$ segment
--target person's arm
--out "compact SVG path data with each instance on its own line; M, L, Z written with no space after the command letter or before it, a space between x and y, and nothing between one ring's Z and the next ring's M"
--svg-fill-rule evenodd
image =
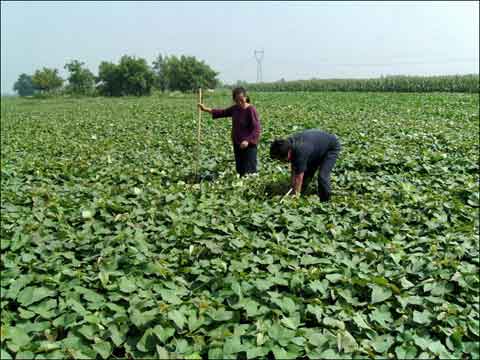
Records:
M295 195L299 196L301 193L303 182L305 170L307 169L308 149L304 147L300 147L293 150L292 158L291 163L291 177L292 188L295 192Z
M211 114L213 110L214 109L205 106L201 103L199 103L198 106L200 109L201 110L205 112L207 112Z
M260 136L261 131L261 127L259 117L257 112L255 108L251 107L251 113L250 111L251 121L251 127L252 129L250 133L244 140L248 142L250 144L257 144Z
M232 113L234 106L224 109L215 109L209 108L205 106L202 104L198 104L198 107L203 111L207 112L211 114L213 119L220 118L228 117L232 116Z
M300 195L301 193L303 183L304 173L305 172L303 172L296 174L294 173L296 172L292 172L292 189L294 190L295 194L296 195Z
M295 189L295 185L294 180L295 174L294 169L292 163L290 167L291 169L291 188L294 189Z

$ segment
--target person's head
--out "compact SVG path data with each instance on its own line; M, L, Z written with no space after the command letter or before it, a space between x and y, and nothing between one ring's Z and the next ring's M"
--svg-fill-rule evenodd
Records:
M247 95L246 89L242 87L237 87L232 90L232 98L233 100L236 104L241 106L245 104L246 103L250 103L250 99Z
M273 159L278 160L283 162L287 162L288 160L288 155L290 148L291 150L291 145L289 141L285 139L276 139L271 143L270 148L270 157Z

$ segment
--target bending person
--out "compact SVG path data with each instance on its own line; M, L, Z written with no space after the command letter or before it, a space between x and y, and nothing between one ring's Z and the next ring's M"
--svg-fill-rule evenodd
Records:
M341 147L337 137L334 135L319 130L312 129L296 134L286 139L277 139L271 144L270 151L270 158L291 163L292 183L292 188L297 195L304 193L317 170L319 171L318 178L318 194L321 201L328 201L331 196L331 189L330 174L340 153Z

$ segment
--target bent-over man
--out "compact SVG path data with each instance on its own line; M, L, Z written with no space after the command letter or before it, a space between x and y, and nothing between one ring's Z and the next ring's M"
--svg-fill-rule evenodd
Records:
M318 194L321 201L328 201L331 196L331 191L330 174L341 150L341 146L336 136L323 131L314 129L311 129L295 134L286 139L277 139L271 144L270 151L271 158L285 162L290 162L292 175L292 188L296 195L304 192L318 169Z

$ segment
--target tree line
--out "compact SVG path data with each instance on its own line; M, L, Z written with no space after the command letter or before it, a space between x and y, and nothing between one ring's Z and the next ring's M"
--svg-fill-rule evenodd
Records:
M163 56L160 53L150 66L145 59L126 55L122 56L118 63L102 61L99 67L97 77L86 67L84 62L76 60L67 63L64 67L68 74L67 79L63 79L59 74L58 69L44 67L35 71L34 75L21 74L15 83L13 89L21 96L29 96L37 94L51 94L64 93L76 95L91 96L97 95L106 96L125 96L132 95L136 96L149 95L154 88L163 91L179 91L186 92L200 87L205 88L216 88L219 84L218 73L203 61L199 60L192 56Z

